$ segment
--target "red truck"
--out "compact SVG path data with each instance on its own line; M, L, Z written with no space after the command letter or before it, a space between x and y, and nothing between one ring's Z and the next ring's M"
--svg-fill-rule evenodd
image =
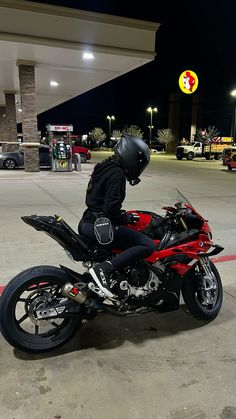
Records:
M74 157L75 154L80 154L81 159L81 163L85 163L89 160L91 159L91 153L89 149L88 148L76 145L72 145L72 156Z

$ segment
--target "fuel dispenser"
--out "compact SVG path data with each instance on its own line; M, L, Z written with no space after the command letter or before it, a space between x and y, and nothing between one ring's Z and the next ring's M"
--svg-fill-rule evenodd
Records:
M47 125L47 129L49 137L50 151L51 155L52 171L59 172L72 171L72 148L71 143L70 134L73 130L73 125Z

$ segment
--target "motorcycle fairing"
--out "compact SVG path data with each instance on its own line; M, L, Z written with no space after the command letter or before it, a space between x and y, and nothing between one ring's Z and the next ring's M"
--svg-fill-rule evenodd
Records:
M32 216L25 216L21 217L23 221L33 227L38 231L43 231L51 237L56 241L67 251L71 254L74 260L79 261L86 261L91 259L91 256L89 254L89 248L81 238L69 226L66 222L61 219L61 217L30 215Z

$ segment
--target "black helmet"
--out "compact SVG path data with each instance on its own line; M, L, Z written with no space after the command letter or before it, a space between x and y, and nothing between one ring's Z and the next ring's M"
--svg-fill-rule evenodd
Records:
M123 167L127 177L131 184L136 184L139 182L138 178L143 171L149 163L150 159L150 154L149 149L146 143L140 138L125 134L123 134L121 138L115 147L114 150L115 155L118 156L121 161Z

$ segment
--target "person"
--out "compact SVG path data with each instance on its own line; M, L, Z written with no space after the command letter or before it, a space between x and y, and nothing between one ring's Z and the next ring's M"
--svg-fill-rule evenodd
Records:
M86 194L86 209L79 224L79 233L85 236L95 242L96 238L94 231L94 224L99 213L102 213L105 217L109 218L114 228L114 238L112 244L113 248L117 248L124 251L110 260L98 264L88 270L101 291L108 297L114 297L112 290L112 274L116 271L120 271L124 268L133 264L140 259L145 258L151 255L155 249L153 241L147 236L142 233L128 228L127 224L135 223L138 219L137 214L128 213L121 209L126 193L126 179L133 186L140 182L139 176L150 162L150 154L148 146L142 139L125 134L124 133L114 149L114 155L106 160L96 165L89 181Z

